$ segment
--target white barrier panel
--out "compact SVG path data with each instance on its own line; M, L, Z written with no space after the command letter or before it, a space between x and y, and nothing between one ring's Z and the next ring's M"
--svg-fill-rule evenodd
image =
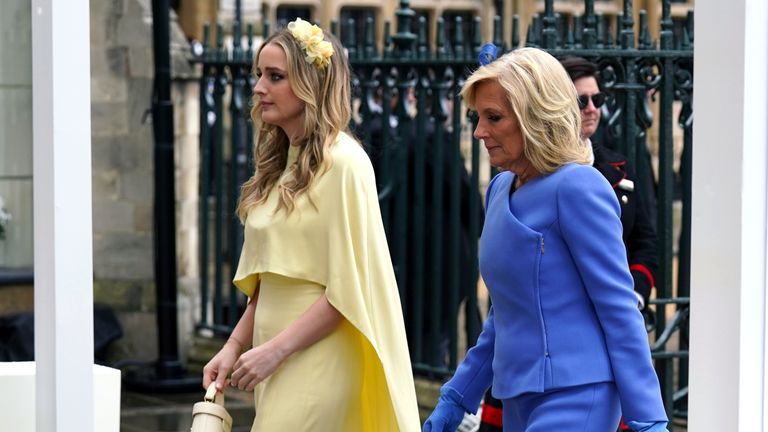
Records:
M0 431L29 432L36 432L35 417L35 362L0 362ZM98 365L93 365L93 400L94 430L101 432L119 432L120 426L120 407L121 375L120 370ZM78 389L74 388L69 393L72 398L78 399Z

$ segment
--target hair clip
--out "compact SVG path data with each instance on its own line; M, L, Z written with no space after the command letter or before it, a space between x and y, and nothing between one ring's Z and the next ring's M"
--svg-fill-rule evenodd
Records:
M479 64L482 66L486 65L497 59L498 55L498 48L492 43L485 43L481 48L478 57Z
M288 24L287 28L298 42L305 53L305 58L307 62L313 64L319 69L324 69L330 62L330 58L333 54L333 47L331 43L324 40L323 32L319 27L301 19L302 18L298 18Z

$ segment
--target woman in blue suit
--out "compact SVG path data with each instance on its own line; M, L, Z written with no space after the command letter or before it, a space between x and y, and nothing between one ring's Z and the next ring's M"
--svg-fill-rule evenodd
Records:
M558 60L543 51L527 47L509 53L475 71L461 90L465 102L478 113L479 122L473 136L484 141L491 164L503 171L490 182L486 195L486 217L480 244L480 270L494 303L482 333L453 376L442 388L437 406L423 427L425 432L455 431L465 412L474 412L487 388L493 383L493 396L502 400L504 431L546 432L556 431L615 432L621 413L633 431L666 431L667 421L656 376L652 366L643 320L637 305L622 238L619 204L609 183L590 164L590 152L579 136L581 118L574 86Z

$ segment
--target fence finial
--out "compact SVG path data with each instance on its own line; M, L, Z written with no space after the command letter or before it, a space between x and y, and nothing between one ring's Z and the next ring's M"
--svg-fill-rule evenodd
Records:
M520 18L518 14L513 15L511 40L512 46L511 48L514 49L518 48L520 44L520 29L519 22Z
M596 20L594 10L594 0L586 0L585 9L582 38L582 46L588 49L595 48L597 40L596 33Z
M632 0L624 0L624 8L622 28L621 35L621 47L624 49L632 48L635 47L633 25L634 27L633 15L633 11Z
M395 45L396 55L401 58L412 58L414 51L414 44L416 40L416 35L411 32L411 21L415 15L415 11L409 7L409 0L400 0L400 8L395 12L397 19L397 33L391 37Z
M660 33L660 49L673 49L673 22L671 17L670 0L662 0L662 15L660 25L661 28Z

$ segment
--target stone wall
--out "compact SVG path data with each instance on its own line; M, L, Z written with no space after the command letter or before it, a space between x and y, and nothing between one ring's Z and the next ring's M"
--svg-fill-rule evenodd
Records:
M176 120L176 168L177 238L178 294L177 298L178 306L179 341L182 358L186 358L189 347L193 342L194 326L200 317L199 248L198 244L199 232L198 220L199 198L199 83L179 74L174 80L173 94Z
M32 178L32 77L31 6L29 0L3 0L0 4L0 93L0 198L4 202L3 206L12 217L5 227L5 239L0 239L0 267L31 268L33 259ZM10 295L5 290L3 296Z
M157 337L153 264L153 160L154 144L150 111L152 100L153 70L151 2L147 0L113 0L91 2L91 59L93 215L94 301L112 307L123 326L124 336L114 345L111 355L114 359L154 360L157 355ZM188 240L185 236L196 233L188 209L196 207L189 197L196 203L196 185L186 185L189 171L196 171L194 151L179 151L176 158L183 166L176 174L177 180L184 180L176 187L189 199L177 201L179 237L178 249L179 263L180 287L180 335L182 343L191 337L193 318L191 310L194 299L186 299L186 292L194 296L194 273L195 239ZM182 56L187 50L185 37L172 25L173 46L176 53L173 64L174 73L182 77L192 77L192 70ZM188 94L189 82L181 80L174 88L174 96ZM177 122L186 119L183 106L176 100Z

